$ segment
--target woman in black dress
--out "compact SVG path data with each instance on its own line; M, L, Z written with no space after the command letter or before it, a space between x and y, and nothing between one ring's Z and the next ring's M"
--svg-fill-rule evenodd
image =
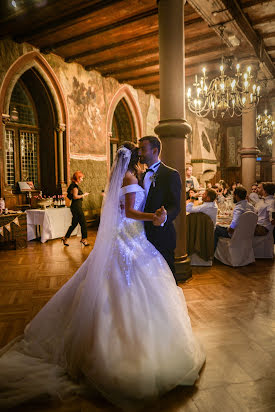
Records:
M78 184L83 181L84 175L81 171L76 171L72 178L72 182L68 188L67 193L67 197L71 200L71 204L70 208L73 216L72 219L72 223L67 232L65 236L61 240L65 246L69 246L67 240L70 236L73 231L79 223L81 227L81 231L82 235L81 243L85 246L89 246L89 243L87 241L87 227L85 218L82 207L83 198L90 193L83 193L79 187Z

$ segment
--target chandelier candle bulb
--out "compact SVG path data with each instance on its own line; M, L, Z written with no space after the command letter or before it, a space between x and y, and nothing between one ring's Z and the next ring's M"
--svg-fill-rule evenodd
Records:
M206 86L206 69L204 66L202 69L203 76L199 77L199 83L198 80L198 76L195 74L195 82L193 85L193 97L191 97L191 87L187 92L187 101L189 110L200 117L205 117L211 112L214 119L219 115L223 118L226 113L231 117L236 116L241 116L243 113L253 109L258 104L260 96L260 88L255 81L254 85L252 79L253 79L251 66L246 67L246 72L241 73L239 64L236 65L235 75L229 76L225 73L226 67L223 57L219 67L220 71L220 74L209 80L209 84Z

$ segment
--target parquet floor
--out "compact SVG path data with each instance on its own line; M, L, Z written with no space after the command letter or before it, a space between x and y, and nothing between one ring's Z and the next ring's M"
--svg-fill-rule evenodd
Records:
M199 380L193 388L187 387L178 388L166 395L157 403L145 410L152 412L218 412L275 411L275 265L273 261L258 260L255 264L243 268L233 269L216 262L211 268L193 268L193 279L181 286L185 294L194 331L205 346L207 360ZM68 248L62 246L59 240L50 241L44 244L35 241L29 243L27 249L15 251L0 251L0 343L1 347L23 332L24 326L60 287L69 279L91 251L91 247L84 248L79 242L79 238L72 238ZM65 403L30 404L14 409L19 412L113 412L118 410L102 398L90 400L80 399ZM90 229L88 238L92 245L97 233Z

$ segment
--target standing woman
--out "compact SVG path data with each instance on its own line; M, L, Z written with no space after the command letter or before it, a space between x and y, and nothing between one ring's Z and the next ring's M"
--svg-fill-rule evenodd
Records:
M71 200L71 204L70 208L73 216L72 219L72 223L67 232L64 238L60 238L65 246L69 246L67 240L70 236L73 231L79 223L81 227L81 231L82 235L81 243L85 246L89 246L89 243L87 241L87 227L85 218L82 207L83 198L90 193L83 193L79 187L78 184L83 181L84 175L81 171L76 171L72 178L72 182L68 188L67 193L67 197Z

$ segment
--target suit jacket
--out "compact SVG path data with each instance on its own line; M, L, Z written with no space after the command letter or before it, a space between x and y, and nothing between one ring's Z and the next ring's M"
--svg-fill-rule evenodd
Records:
M181 185L181 181L180 176L177 170L171 168L162 163L161 163L156 173L155 185L152 183L149 190L145 205L144 212L148 212L150 213L154 212L163 205L167 211L167 220L163 227L155 226L149 221L144 222L145 226L145 230L147 238L159 251L164 250L174 250L176 246L176 233L173 222L179 213L180 211Z

